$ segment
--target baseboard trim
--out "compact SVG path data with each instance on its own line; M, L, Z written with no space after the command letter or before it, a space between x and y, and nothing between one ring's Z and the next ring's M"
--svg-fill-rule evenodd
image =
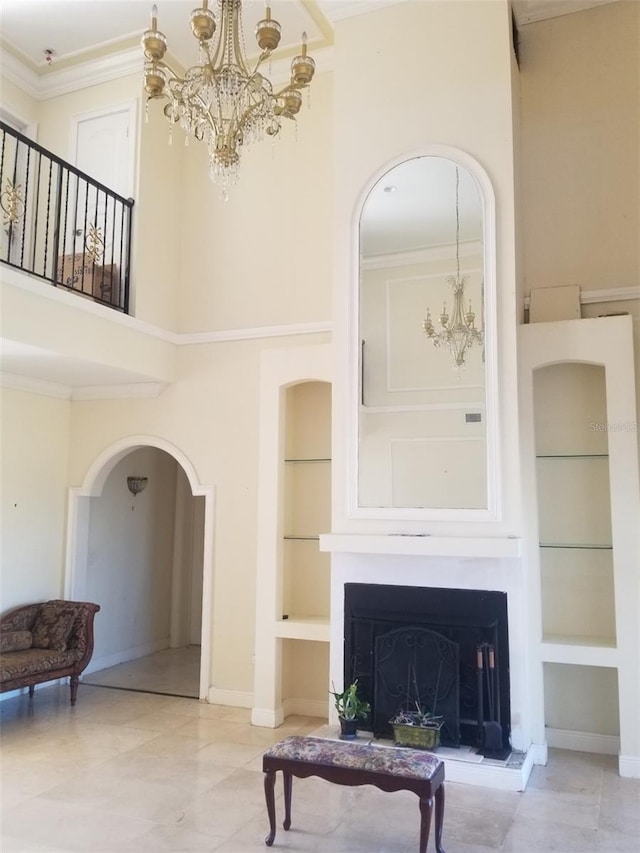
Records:
M631 756L619 755L619 772L621 777L630 778L640 778L640 757L636 756Z
M278 728L284 721L284 714L282 708L274 709L268 709L252 708L251 723L255 726L270 728Z
M548 746L546 742L542 744L531 744L528 751L528 755L531 757L533 765L539 765L546 766L548 759Z
M620 746L620 740L618 736L605 735L585 732L546 728L547 745L551 747L577 751L611 755L618 755Z
M153 641L135 647L98 658L93 658L87 667L84 671L84 676L119 664L135 660L142 657L170 648L169 637L159 640Z
M211 687L208 692L207 701L211 704L245 708L252 708L253 704L253 693L227 690Z

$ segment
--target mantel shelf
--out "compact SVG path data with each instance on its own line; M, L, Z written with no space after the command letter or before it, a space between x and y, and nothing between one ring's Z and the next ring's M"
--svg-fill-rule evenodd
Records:
M518 557L521 553L521 540L516 537L450 537L423 535L328 533L320 535L320 550L332 552L372 554L403 555L483 558L487 557L506 558Z

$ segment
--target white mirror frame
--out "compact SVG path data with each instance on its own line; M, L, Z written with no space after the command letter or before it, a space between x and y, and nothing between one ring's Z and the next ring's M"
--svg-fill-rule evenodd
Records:
M351 241L352 249L348 327L349 333L348 351L349 355L348 395L349 405L348 444L348 514L351 519L376 519L403 522L499 522L502 516L500 465L497 321L497 274L495 194L490 179L481 165L464 151L446 145L432 144L417 151L400 156L387 163L376 172L364 187L357 201L354 212ZM381 507L363 507L358 505L359 455L360 346L359 341L360 261L359 241L360 237L360 221L364 205L373 186L389 171L407 160L429 156L446 158L464 168L471 174L477 186L483 210L483 223L485 302L485 339L487 506L481 509Z

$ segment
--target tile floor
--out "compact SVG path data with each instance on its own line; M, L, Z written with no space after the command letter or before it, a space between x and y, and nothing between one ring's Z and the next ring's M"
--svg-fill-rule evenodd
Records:
M114 687L197 698L199 694L200 663L200 646L192 646L166 649L151 655L84 675L84 683L101 686Z
M165 851L216 851L220 853L248 853L265 850L264 837L268 829L262 784L261 755L271 743L289 734L311 732L323 721L293 716L277 731L250 726L248 710L202 704L196 700L80 685L77 707L69 707L67 686L39 687L31 704L25 695L0 702L2 820L0 846L2 853L93 853L161 853ZM552 750L548 766L535 768L526 793L504 792L448 783L443 842L447 853L545 853L580 853L640 850L640 781L619 779L613 758ZM285 833L279 824L274 849L334 853L416 853L418 846L418 805L414 794L384 794L372 788L341 788L317 779L294 780L292 831ZM278 796L278 818L282 821L282 796Z

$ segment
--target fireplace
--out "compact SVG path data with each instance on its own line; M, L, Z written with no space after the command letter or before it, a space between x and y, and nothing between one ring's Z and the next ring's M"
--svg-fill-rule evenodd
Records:
M363 726L379 737L389 737L391 733L390 718L400 707L417 701L445 719L441 739L443 746L471 746L491 757L502 757L510 752L510 720L509 650L507 616L507 596L506 592L346 582L344 616L344 677L346 685L358 678L360 692L372 705L371 715Z

